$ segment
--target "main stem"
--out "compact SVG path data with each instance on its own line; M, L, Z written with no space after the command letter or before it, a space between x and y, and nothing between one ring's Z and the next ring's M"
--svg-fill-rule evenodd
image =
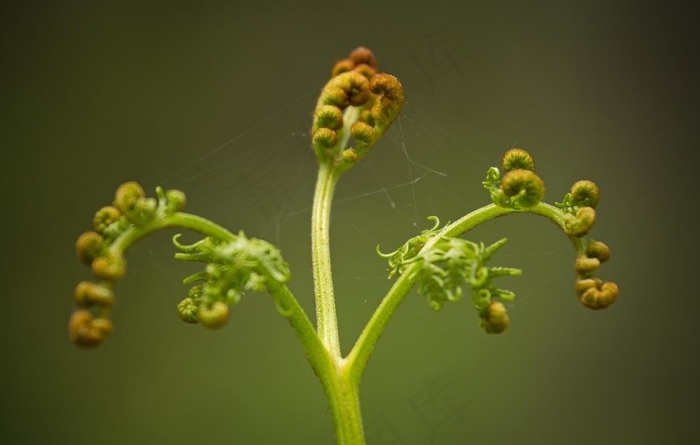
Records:
M311 234L312 240L312 256L317 326L318 333L323 343L333 357L339 360L341 356L333 284L329 243L330 239L330 215L333 196L338 177L332 166L325 163L320 163L313 205Z
M339 174L332 163L320 163L314 198L312 217L312 254L317 326L318 335L327 352L328 366L321 370L319 377L328 399L333 419L338 445L364 445L364 436L359 397L359 379L341 355L336 313L329 244L330 240L330 218L332 201Z

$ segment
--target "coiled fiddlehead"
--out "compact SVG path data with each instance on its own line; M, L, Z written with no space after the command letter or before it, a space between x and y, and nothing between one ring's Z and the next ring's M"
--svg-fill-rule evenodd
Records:
M312 126L312 146L320 162L334 165L343 172L359 162L398 116L404 103L403 87L397 78L389 74L378 72L376 58L369 49L361 47L351 52L349 57L336 63L331 72L331 78L322 91L317 103ZM345 147L351 136L356 144L352 147Z
M76 242L76 249L79 260L90 268L97 282L83 281L77 285L74 292L74 300L77 308L70 320L68 328L71 340L78 346L89 348L98 346L114 328L108 316L115 301L113 290L114 284L125 277L127 270L127 264L124 254L130 243L123 240L140 233L145 234L158 228L160 224L184 208L185 196L181 191L157 189L157 198L148 198L139 183L131 181L118 186L113 203L98 210L93 217L93 230L85 232L79 236Z
M426 298L431 308L439 311L447 301L456 302L462 298L464 285L469 286L473 303L480 317L482 329L490 333L502 333L510 323L506 308L500 300L512 301L516 295L511 291L492 286L492 279L502 275L514 276L522 274L519 269L496 267L490 267L486 265L492 254L505 243L503 239L487 247L483 243L479 244L446 234L450 228L438 229L439 223L436 217L430 217L436 223L431 229L425 230L392 253L384 254L377 250L389 263L389 276L402 275L409 269L414 276L418 292ZM489 193L494 205L502 210L482 209L497 215L513 212L530 212L546 216L560 225L573 242L577 250L575 265L576 277L576 292L582 304L593 309L600 309L608 306L616 300L619 290L616 284L602 281L594 276L594 272L610 257L610 249L603 242L585 239L594 224L597 215L594 208L598 203L599 193L597 186L591 181L578 181L565 196L563 201L555 206L542 203L544 196L544 183L535 172L535 163L531 155L524 149L514 148L507 151L501 159L500 166L505 173L502 177L498 167L490 167L482 184Z
M613 282L605 282L595 276L595 273L601 264L609 260L611 255L610 249L605 243L586 238L596 222L596 208L599 202L600 196L599 188L594 182L587 180L581 180L574 183L569 192L565 194L561 202L554 203L563 213L563 227L566 233L575 240L578 246L578 252L575 264L576 278L575 289L580 302L585 306L592 309L603 309L614 303L619 295L619 287Z
M489 191L493 203L499 206L520 210L529 209L540 203L544 197L545 189L543 181L534 171L535 167L534 161L526 150L519 148L514 148L507 151L501 161L501 165L506 174L502 177L498 167L492 167L488 170L486 178L483 182L483 186Z

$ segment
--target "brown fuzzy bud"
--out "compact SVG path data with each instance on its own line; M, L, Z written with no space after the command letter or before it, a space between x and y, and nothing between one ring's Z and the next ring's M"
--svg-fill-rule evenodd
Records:
M316 119L315 124L318 128L328 128L332 130L339 130L343 125L343 113L338 107L330 105L323 105L317 109L315 115Z
M361 74L353 71L337 76L338 79L345 76L339 84L340 87L346 92L350 106L360 106L365 104L371 97L368 79Z
M377 62L376 58L374 54L370 49L363 47L358 47L351 52L349 58L352 62L356 65L364 64L375 69L377 68Z
M111 289L103 285L85 281L78 283L74 292L74 299L77 305L82 307L95 306L111 307L114 303L114 295Z
M592 287L586 290L580 297L580 302L588 308L596 310L605 308L614 303L619 295L619 287L613 282L604 282L599 288L595 287Z
M594 271L600 267L600 261L596 258L591 258L581 255L576 258L575 264L575 268L578 274L587 274Z
M95 230L101 234L105 235L108 227L115 222L121 217L121 212L116 207L112 206L106 206L98 210L94 216L93 221L93 225Z
M345 72L353 70L354 64L350 59L344 59L337 62L333 67L331 71L331 77L334 77Z
M354 139L362 144L369 146L373 145L376 141L378 137L377 132L373 127L368 124L364 122L359 121L355 122L351 128L351 134Z
M404 100L403 89L401 84L396 77L386 73L379 73L373 77L370 82L370 91L374 94L379 95L386 100L389 101L402 104Z
M369 80L370 79L378 72L373 68L368 65L364 64L358 64L354 69L354 71L359 73Z
M591 288L599 288L603 282L599 279L594 277L592 278L578 279L575 284L575 291L579 297L586 291Z
M115 205L122 213L126 214L131 213L139 200L145 198L145 193L142 187L135 180L121 184L118 188L115 194Z
M349 103L348 98L346 93L343 89L336 87L328 87L323 90L320 100L320 105L332 105L337 107L342 110L348 107Z
M358 163L361 158L358 153L358 152L355 148L351 148L349 149L343 150L342 155L342 159L346 162L352 164Z
M577 211L575 216L567 215L570 217L566 219L564 223L566 233L573 236L578 236L578 237L586 235L593 227L596 219L596 211L591 207L580 207Z
M204 326L209 328L216 329L223 327L228 321L230 311L228 305L221 301L216 301L209 307L204 306L200 307L197 316L198 321Z
M368 124L373 127L374 127L376 123L372 115L371 110L370 110L365 109L360 112L359 121L364 122Z
M314 132L312 139L312 143L314 147L317 152L322 152L331 148L335 146L337 142L337 136L336 132L328 128L320 128Z
M541 202L545 193L544 184L540 177L530 170L517 169L507 172L503 177L501 183L501 189L506 197L512 198L512 202L515 208L529 208L534 206Z
M111 254L104 256L100 256L93 261L91 266L94 276L99 279L113 282L122 279L126 272L126 260L120 255Z
M599 190L596 184L588 180L580 180L573 184L570 192L574 205L581 207L588 207L595 208L599 202Z
M104 340L113 330L113 326L110 320L101 318L95 319L89 311L82 309L74 311L69 321L68 328L69 336L75 345L85 348L93 348L99 346Z
M482 328L488 333L503 333L509 324L509 318L505 306L500 302L496 301L492 301L487 308L487 313L482 316L481 323Z
M603 263L609 260L611 254L610 249L605 243L599 241L591 240L588 243L586 250L586 255L592 258L596 258L602 263Z
M76 251L81 262L86 265L90 265L95 259L103 253L105 245L103 236L96 232L88 231L79 236L76 242Z
M375 103L371 111L372 117L376 122L379 132L383 133L393 121L397 118L400 113L404 103L403 87L396 77L385 73L378 73L370 80L370 91L380 97Z
M523 169L535 172L535 164L533 158L526 150L519 148L511 148L503 155L501 162L501 167L504 172L507 172L516 169Z
M115 205L126 217L129 221L136 225L141 225L147 223L155 216L157 205L156 199L150 198L146 198L143 189L138 183L132 181L123 184L119 186L115 194Z

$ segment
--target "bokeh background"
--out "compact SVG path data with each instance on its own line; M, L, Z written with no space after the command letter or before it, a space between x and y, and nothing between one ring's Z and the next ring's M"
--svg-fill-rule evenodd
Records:
M389 286L384 263L373 253L377 244L388 251L429 225L428 214L450 221L489 201L479 182L505 149L520 145L533 153L551 202L559 199L576 179L591 178L603 189L594 236L612 246L613 256L600 275L621 285L621 299L607 311L593 312L579 305L573 292L573 252L564 236L543 219L514 215L475 229L468 238L492 242L506 235L510 241L494 259L497 264L524 268L524 276L501 283L519 293L510 308L511 328L501 336L486 336L467 300L434 314L416 294L410 295L395 316L369 364L361 389L368 444L690 444L697 435L698 364L697 199L698 92L697 35L693 14L680 3L594 2L415 2L411 4L275 2L186 2L23 2L2 8L2 187L4 191L2 277L0 440L3 444L141 444L164 443L331 444L335 441L325 398L294 335L267 295L249 295L235 309L228 327L214 332L180 322L174 309L187 290L180 280L199 266L172 261L171 233L154 236L130 250L128 277L116 286L115 331L99 351L76 350L65 334L75 284L91 275L75 258L74 241L121 182L136 179L151 191L157 184L187 191L190 211L278 244L293 268L292 288L306 309L313 311L308 233L315 163L308 146L311 111L333 63L361 44L375 50L382 69L401 78L408 99L403 115L369 157L340 182L333 216L332 247L342 342L346 352Z

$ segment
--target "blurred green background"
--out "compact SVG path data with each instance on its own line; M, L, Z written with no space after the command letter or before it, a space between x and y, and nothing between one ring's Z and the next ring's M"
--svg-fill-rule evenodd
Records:
M173 262L169 233L150 238L129 251L129 276L116 287L115 331L99 351L76 350L65 334L74 285L91 275L75 258L74 241L121 182L136 179L151 191L157 185L185 190L189 199L188 210L278 244L293 270L292 288L306 309L312 311L308 224L316 164L307 145L311 113L332 64L360 44L374 49L382 69L401 78L408 99L403 115L367 159L340 182L333 216L332 247L342 344L347 351L390 283L374 246L388 251L429 225L428 214L450 221L489 201L479 182L504 150L515 145L531 150L552 202L559 199L576 179L597 181L603 192L594 237L609 243L614 253L600 275L621 285L621 299L607 311L593 312L579 305L573 292L573 252L564 236L543 219L515 215L478 228L468 237L490 243L505 235L511 239L493 263L525 269L523 277L501 282L519 295L510 307L511 327L501 337L484 335L467 300L434 314L415 293L407 298L382 338L366 372L361 390L368 444L690 444L697 435L698 357L697 332L697 208L695 193L698 104L697 35L690 11L680 6L641 6L636 2L449 2L437 0L398 7L373 3L195 2L26 2L2 9L2 153L6 251L2 259L3 300L0 441L4 444L183 444L187 443L334 444L331 420L322 391L289 327L266 295L248 295L234 311L229 326L214 332L180 322L174 308L188 289L179 281L198 266Z

